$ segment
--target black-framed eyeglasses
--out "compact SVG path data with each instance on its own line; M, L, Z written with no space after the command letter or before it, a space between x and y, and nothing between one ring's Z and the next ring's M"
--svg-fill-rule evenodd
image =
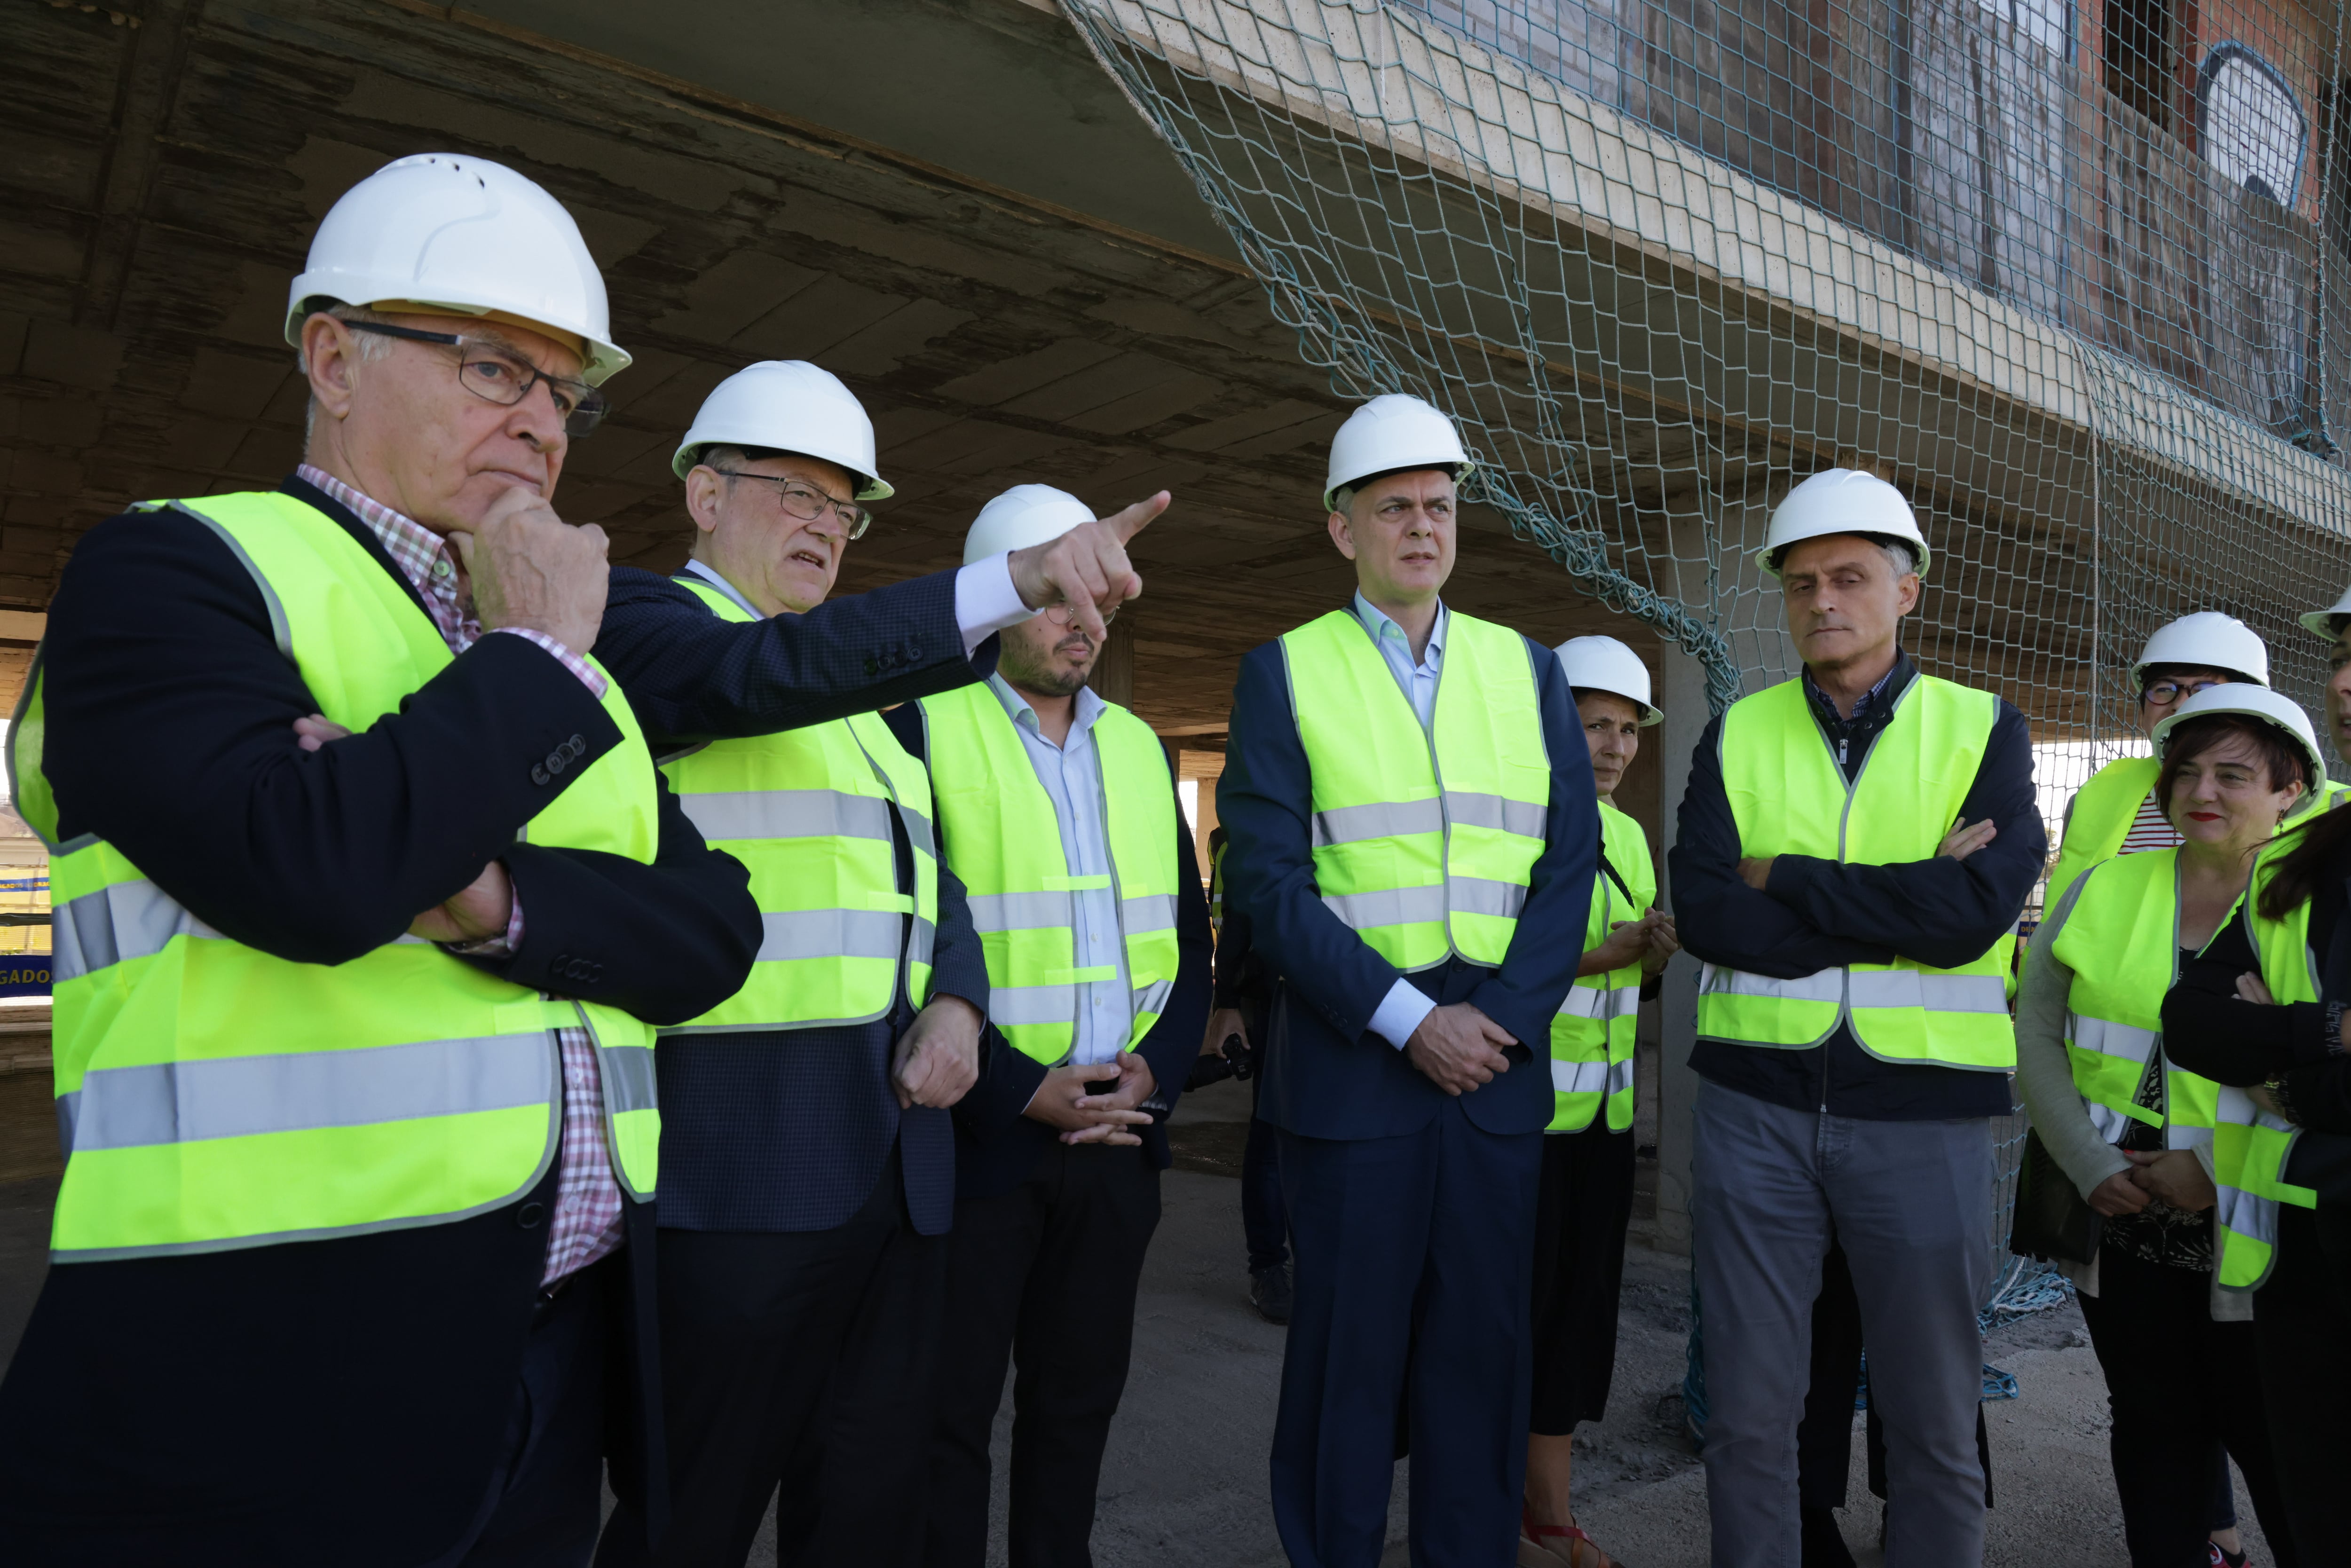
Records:
M758 475L746 472L712 469L726 478L754 480L777 486L778 498L786 514L800 521L817 521L830 513L841 525L847 540L857 540L866 532L872 520L872 514L854 502L834 498L795 477Z
M2220 680L2188 682L2163 680L2149 685L2143 692L2143 701L2149 705L2167 705L2195 695L2202 690L2228 683Z
M602 394L580 380L555 375L535 365L510 350L486 340L364 320L344 320L353 331L458 349L458 381L469 391L493 403L510 406L522 402L534 384L544 383L571 440L583 438L593 433L610 408Z

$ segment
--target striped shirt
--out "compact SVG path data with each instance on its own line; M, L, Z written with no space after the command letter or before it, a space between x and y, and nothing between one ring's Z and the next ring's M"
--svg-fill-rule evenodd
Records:
M592 1041L583 1028L557 1030L563 1079L563 1113L557 1196L549 1228L542 1286L548 1286L613 1252L624 1239L623 1201L609 1159L599 1064ZM297 469L298 476L345 507L368 526L418 593L453 654L462 653L484 634L468 594L461 595L462 572L445 538L307 463ZM496 631L523 636L549 652L601 700L608 685L600 672L556 639L535 630L498 627ZM504 936L450 946L467 956L506 956L517 949L523 936L523 910L516 898Z
M2184 838L2172 825L2163 812L2154 794L2151 790L2141 804L2117 851L2117 855L2177 848L2184 842Z

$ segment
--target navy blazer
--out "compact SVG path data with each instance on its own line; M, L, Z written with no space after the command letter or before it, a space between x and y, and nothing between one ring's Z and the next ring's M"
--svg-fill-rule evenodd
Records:
M1545 847L1535 864L1512 941L1498 968L1456 959L1405 976L1323 904L1312 871L1311 768L1292 715L1285 664L1279 643L1263 643L1245 656L1236 687L1217 812L1231 839L1225 863L1228 919L1238 905L1249 915L1252 947L1279 976L1257 1114L1290 1134L1326 1139L1363 1139L1409 1134L1427 1125L1448 1097L1396 1047L1369 1032L1369 1020L1399 977L1443 1005L1469 1001L1522 1042L1506 1051L1511 1069L1463 1097L1469 1119L1493 1134L1537 1131L1550 1123L1555 1103L1549 1068L1549 1029L1580 964L1599 841L1599 818L1588 749L1568 685L1552 653L1529 640L1552 778Z
M1151 1067L1156 1088L1144 1108L1154 1112L1154 1122L1140 1128L1144 1156L1155 1169L1165 1169L1172 1158L1164 1125L1184 1088L1205 1032L1210 1000L1213 939L1194 840L1177 802L1176 808L1179 970L1158 1021L1132 1049ZM987 1030L981 1080L953 1110L956 1133L956 1192L959 1198L985 1197L1008 1191L1029 1178L1042 1151L1058 1141L1058 1130L1023 1115L1048 1069L1013 1048L992 1025ZM919 710L910 705L883 716L906 749L927 761L926 740Z
M580 680L526 638L487 634L365 732L305 753L291 726L320 706L281 651L256 580L223 538L193 518L168 511L126 513L89 531L62 574L42 655L47 725L42 765L55 790L61 838L99 833L198 917L244 944L293 961L335 965L398 937L415 916L503 859L526 919L511 956L467 960L521 985L610 1003L658 1024L696 1016L737 989L758 949L760 924L739 862L710 850L664 788L655 862L516 841L518 830L622 737ZM471 1519L505 1438L546 1249L552 1166L535 1191L471 1219L297 1244L72 1265L53 1270L0 1402L0 1539L28 1561L16 1531L36 1513L102 1519L153 1543L89 1552L110 1561L295 1561L331 1536L340 1563L409 1564L438 1556ZM625 1204L630 1247L602 1278L623 1311L615 1364L615 1486L643 1489L657 1522L666 1512L653 1320L653 1203ZM290 477L279 487L335 522L425 611L370 528L313 486ZM401 1506L385 1511L368 1477L402 1475ZM543 766L567 742L581 750L580 767Z
M893 1148L899 1155L910 1219L919 1234L942 1234L952 1223L955 1186L954 1134L946 1110L899 1106L889 1075L897 1041L915 1014L901 986L885 1018L864 1024L817 1029L663 1037L655 1055L663 1112L661 1225L690 1230L793 1232L828 1229L850 1220L871 1193ZM992 636L967 660L955 617L954 571L944 571L754 623L724 620L682 581L615 568L596 655L620 681L658 757L707 740L769 734L848 716L984 678L1000 644ZM959 882L941 865L933 993L962 997L986 1013L987 971ZM912 871L904 824L892 813L901 885Z

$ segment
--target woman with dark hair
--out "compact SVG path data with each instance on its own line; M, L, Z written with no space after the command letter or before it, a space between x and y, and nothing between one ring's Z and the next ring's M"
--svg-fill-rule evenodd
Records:
M2195 694L2157 727L2156 799L2181 841L2177 848L2117 857L2092 865L2064 889L2035 936L2017 1011L2018 1088L2043 1143L2103 1221L2098 1249L2087 1264L2068 1267L2110 1392L2112 1462L2134 1568L2200 1568L2213 1560L2209 1511L2220 1448L2235 1458L2273 1545L2287 1533L2245 1300L2215 1282L2215 1186L2210 1167L2220 1089L2180 1063L2163 1030L2162 998L2180 972L2236 913L2261 848L2310 794L2323 763L2309 719L2291 700L2263 687L2231 683Z
M2297 1549L2304 1563L2339 1562L2351 1537L2351 1425L2344 1416L2351 1384L2351 1030L2343 1018L2351 997L2351 810L2320 809L2305 815L2260 852L2246 898L2201 954L2185 965L2161 1008L2165 1046L2173 1061L2219 1084L2212 1158L2217 1281L2225 1292L2252 1300L2255 1362L2287 1527L2264 1524L2273 1550Z

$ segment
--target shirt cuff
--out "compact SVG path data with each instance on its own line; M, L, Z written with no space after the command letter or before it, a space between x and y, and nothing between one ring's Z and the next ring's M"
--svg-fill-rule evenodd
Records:
M1370 1031L1380 1036L1399 1051L1404 1049L1412 1034L1429 1013L1435 1009L1437 1003L1407 980L1399 977L1370 1019Z
M1022 602L1010 573L1008 551L959 569L956 581L956 613L967 659L991 635L1030 619L1036 613Z
M607 679L583 658L559 641L537 630L519 627L492 628L492 634L506 633L520 636L539 646L556 658L585 685L593 696L601 702L607 691Z
M509 917L504 934L473 942L446 945L449 951L458 956L496 958L510 957L518 950L524 929L523 914L517 895L511 895Z

